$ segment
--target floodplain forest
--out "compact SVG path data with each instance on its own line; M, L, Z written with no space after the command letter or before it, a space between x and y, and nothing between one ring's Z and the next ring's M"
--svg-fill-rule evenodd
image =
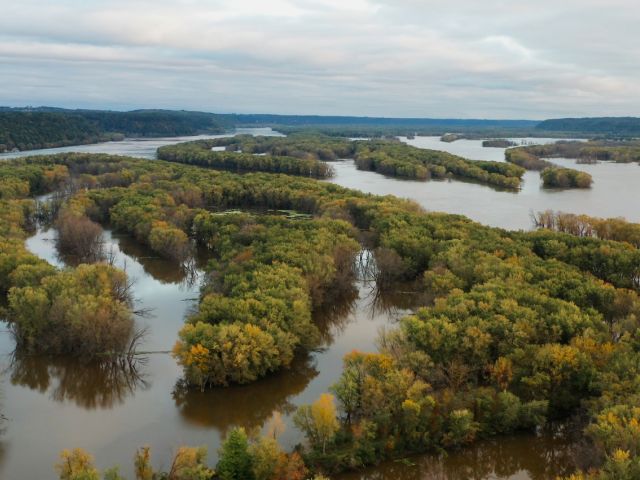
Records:
M578 235L554 214L539 217L540 231L514 232L482 226L461 216L426 212L411 201L366 194L309 178L260 172L240 174L174 163L95 154L64 154L9 161L0 166L0 286L7 300L4 312L20 348L33 353L65 353L81 357L125 354L134 331L135 311L126 274L99 258L98 228L108 224L175 262L177 268L188 263L197 245L210 255L197 309L186 319L173 350L188 385L201 390L251 382L290 365L296 353L316 348L319 334L311 313L353 286L355 257L361 248L372 250L377 266L378 289L400 280L413 280L434 299L379 336L379 352L353 352L345 356L343 370L332 389L296 412L294 421L306 439L294 452L284 453L275 440L238 429L231 431L220 452L215 474L224 479L308 478L312 474L329 474L419 452L459 448L486 437L537 428L550 420L585 417L585 438L593 447L591 471L572 478L639 478L638 383L640 376L640 254L631 234L602 233L625 230L612 221L579 220L594 225L595 235ZM77 266L59 270L28 252L23 242L39 217L54 221L62 233L61 245L81 260ZM150 471L148 449L136 452L136 478L213 478L204 450L185 447L177 452L168 473ZM65 452L57 469L61 479L99 477L86 451ZM355 144L357 158L384 158L388 151L411 151L396 143ZM518 179L519 166L486 163L483 174ZM56 191L66 192L59 203L36 202L33 197ZM271 213L278 209L300 212L288 217ZM116 470L108 470L103 478L121 478Z

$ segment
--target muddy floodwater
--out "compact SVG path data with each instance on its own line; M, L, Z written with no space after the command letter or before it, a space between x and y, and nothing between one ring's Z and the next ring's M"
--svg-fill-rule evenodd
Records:
M208 445L211 463L215 463L221 438L234 426L260 428L277 412L282 414L288 426L280 441L289 449L302 440L290 417L297 406L311 402L334 383L340 374L342 357L353 349L373 351L380 328L394 326L398 319L425 302L406 285L384 298L377 295L373 284L360 277L350 297L315 316L323 334L323 348L296 359L291 368L248 386L218 389L203 393L184 389L180 383L181 370L169 354L186 315L196 305L202 273L186 277L173 263L160 259L128 237L105 231L107 249L112 251L118 264L135 280L134 293L139 308L151 310L149 317L136 320L149 331L140 349L143 353L132 363L85 363L64 357L28 357L11 355L15 344L5 325L0 323L1 407L9 419L0 440L0 479L11 480L55 478L52 466L63 448L82 447L95 455L99 468L120 464L125 475L132 477L131 457L138 446L151 445L155 464L164 467L173 450L180 445ZM537 172L527 172L521 192L508 192L457 180L421 182L397 180L373 173L357 171L351 160L335 162L335 183L368 192L395 195L415 200L427 209L462 214L486 224L513 229L530 229L530 212L550 208L605 217L621 216L640 222L640 167L636 164L614 164L576 165L573 160L553 159L557 163L590 172L595 180L591 190L543 190ZM558 427L536 434L496 438L444 456L429 454L385 463L359 473L348 473L335 478L342 480L503 479L533 480L550 479L572 470L579 455L574 433ZM44 151L84 151L131 155L153 159L158 146L192 138L135 140ZM475 159L503 160L505 149L483 148L480 141L439 142L437 138L421 137L407 142L422 148L437 148ZM55 265L64 266L55 249L55 231L39 231L26 242L30 250ZM252 129L245 133L270 134L270 130Z
M232 427L260 428L276 412L282 413L288 427L280 441L289 448L302 440L291 422L291 415L297 406L313 401L339 377L342 356L354 349L373 350L379 329L390 325L420 302L409 292L378 298L372 284L362 280L357 281L351 294L343 303L318 314L316 319L323 334L323 344L320 349L296 360L291 368L248 386L219 389L203 393L182 388L180 384L181 370L168 352L174 343L185 316L196 303L201 276L185 278L175 265L159 258L126 236L116 236L106 230L106 249L115 255L116 265L124 269L135 282L133 292L138 308L151 310L149 317L137 321L150 330L139 350L147 353L140 355L135 363L85 363L66 357L25 357L12 355L13 341L4 324L0 338L0 350L2 366L2 406L10 420L0 442L0 479L53 478L52 466L62 448L81 446L96 455L98 465L102 468L121 463L123 472L131 474L131 459L136 447L151 444L157 466L161 466L179 445L208 445L213 462L222 437ZM55 265L64 266L55 249L55 230L40 231L27 241L28 249Z
M332 163L337 174L330 181L339 185L381 195L389 194L414 200L428 210L459 214L464 215L483 224L509 229L522 229L527 230L532 228L531 213L551 209L606 218L623 217L631 221L640 222L640 167L638 163L620 164L609 162L599 162L595 164L577 164L575 160L554 158L549 161L558 165L588 172L593 178L593 186L589 189L548 189L542 188L539 172L526 171L521 191L502 190L475 183L456 180L413 181L386 177L373 172L358 171L352 159ZM415 147L442 150L474 160L504 161L505 148L484 148L481 140L460 140L449 143L440 141L438 137L417 137L413 140L401 139ZM512 139L518 143L549 142L553 139Z

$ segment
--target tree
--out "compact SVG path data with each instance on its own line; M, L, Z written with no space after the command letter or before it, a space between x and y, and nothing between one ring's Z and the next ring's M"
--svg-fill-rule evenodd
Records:
M251 455L250 456L248 438L243 428L233 428L223 443L219 451L220 458L216 468L217 473L222 480L254 480L254 474Z
M507 358L503 357L499 357L494 364L491 369L491 374L494 379L502 391L506 391L513 377L513 369L512 362Z
M137 450L134 456L134 463L136 480L153 480L154 473L150 461L150 446L144 446Z
M167 480L210 480L214 474L213 470L207 467L206 463L207 451L207 447L192 447L182 446L177 451L175 455L170 469L166 476Z
M304 431L310 441L317 447L321 447L322 453L326 453L326 446L334 437L340 427L337 417L337 410L334 401L334 396L324 392L312 405L305 405L300 407L297 411L294 417L294 422L300 429Z
M60 455L60 461L54 466L59 475L59 480L99 480L99 473L94 464L94 458L81 448L77 448L71 451L69 450L63 450Z
M280 459L282 458L283 452L275 438L261 437L253 442L249 448L249 452L251 456L252 464L252 468L255 480L271 480L276 473Z

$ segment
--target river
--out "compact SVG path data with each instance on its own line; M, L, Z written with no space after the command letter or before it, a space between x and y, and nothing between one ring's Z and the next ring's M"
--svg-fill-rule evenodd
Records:
M285 136L269 127L264 128L237 128L227 134L152 138L154 137L129 138L119 141L111 141L92 144L61 147L17 152L8 152L0 154L0 159L17 158L33 155L46 155L69 152L92 153L103 153L153 159L156 159L156 151L159 147L182 142L204 139L223 138L239 134L244 134L268 136Z
M302 439L290 422L295 407L312 401L338 379L343 355L354 349L374 350L379 328L393 326L397 319L422 302L413 295L402 294L379 300L367 279L358 279L352 300L316 316L324 335L324 348L296 360L290 369L248 386L219 389L204 393L184 390L179 383L181 371L169 354L186 314L196 303L199 281L182 277L175 265L156 256L127 237L105 232L106 243L115 253L116 263L135 279L134 292L139 307L152 309L151 317L137 320L150 328L141 350L153 352L126 366L83 364L66 358L12 357L13 341L7 330L0 333L2 411L10 418L0 439L0 478L8 480L54 478L53 465L60 450L80 446L94 454L100 469L121 463L123 473L131 477L133 453L138 446L151 445L155 465L165 465L172 452L180 445L208 445L212 464L222 437L232 426L261 427L277 412L282 414L288 427L280 441L289 449ZM640 170L636 164L623 165L605 164L574 166L591 171L596 185L589 191L545 191L540 188L537 173L528 174L522 192L501 192L482 185L456 181L415 182L392 179L370 172L358 172L350 160L335 163L337 174L333 182L373 193L393 194L414 199L429 209L464 214L483 223L510 228L530 228L529 211L551 208L608 216L624 216L637 221L638 185ZM559 428L536 435L520 435L486 441L446 456L424 455L401 462L388 462L361 473L340 475L339 480L388 479L549 479L572 470L577 447L571 435ZM155 148L179 139L153 139L76 147L82 151L124 154L155 158ZM53 231L39 231L27 241L28 249L58 266L65 265L56 253ZM485 149L473 141L438 143L440 149L485 158L500 160L504 149ZM409 142L436 142L428 136ZM574 161L553 160L573 165ZM252 130L246 133L272 133Z
M518 191L500 190L476 183L457 180L419 181L390 178L371 172L358 171L351 159L333 163L336 174L330 181L343 186L381 195L389 194L414 200L428 210L459 214L464 215L483 224L508 229L521 229L528 230L532 228L531 214L550 209L607 218L614 217L623 217L631 221L640 222L640 168L637 163L617 164L610 162L600 162L596 164L577 164L575 160L555 158L550 160L555 164L587 172L592 175L594 182L591 189L543 189L538 171L526 171L522 188ZM474 160L504 161L505 148L484 148L481 140L460 140L449 143L440 141L438 137L417 137L412 140L400 139L416 147L442 150ZM512 139L517 142L549 142L555 139Z

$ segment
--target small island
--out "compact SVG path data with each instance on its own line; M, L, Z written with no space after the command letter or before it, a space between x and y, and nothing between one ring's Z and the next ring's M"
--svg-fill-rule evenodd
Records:
M507 148L517 146L515 142L505 139L489 139L482 142L482 146L486 148Z

